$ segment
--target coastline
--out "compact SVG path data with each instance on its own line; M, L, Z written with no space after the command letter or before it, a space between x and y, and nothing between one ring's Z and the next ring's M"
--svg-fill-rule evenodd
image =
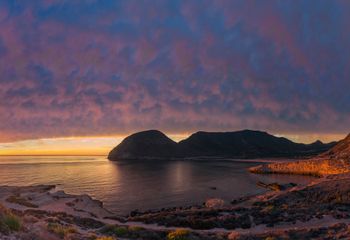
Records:
M342 159L333 159L322 157L316 157L312 159L305 159L296 161L288 162L277 162L260 165L249 168L250 173L263 174L278 174L301 175L306 175L318 177L322 177L330 175L344 174L349 173L350 165L348 160Z
M103 203L93 199L87 195L73 195L55 190L55 186L47 185L20 187L0 186L0 204L20 217L26 230L0 235L2 239L11 239L15 236L35 234L41 239L61 239L49 226L56 225L75 229L74 233L66 233L66 239L96 239L101 236L122 237L122 239L165 239L168 234L175 231L182 231L191 239L253 239L263 239L267 236L286 236L286 240L291 234L298 234L302 236L315 235L315 239L322 239L330 231L336 229L347 236L350 217L350 198L347 194L350 189L350 174L343 174L318 178L306 186L295 186L282 191L271 191L260 195L238 199L229 205L214 204L210 208L203 205L184 207L178 207L142 212L131 212L128 217L117 216L103 207Z

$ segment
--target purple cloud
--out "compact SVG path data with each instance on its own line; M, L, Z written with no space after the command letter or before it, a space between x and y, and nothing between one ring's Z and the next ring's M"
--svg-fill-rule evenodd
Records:
M1 1L0 6L0 136L1 141L32 138L80 135L102 135L126 133L147 128L156 128L175 133L202 130L232 130L246 128L262 129L278 133L343 133L349 131L350 109L349 81L350 73L350 37L348 13L350 6L346 1L318 1L316 5L311 1L275 1L263 2L250 0L186 1L51 1L22 2L16 1Z

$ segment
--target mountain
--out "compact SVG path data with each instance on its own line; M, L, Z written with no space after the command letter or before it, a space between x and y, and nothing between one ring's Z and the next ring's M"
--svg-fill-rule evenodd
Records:
M350 133L346 138L337 143L337 144L327 151L316 156L310 159L293 162L283 163L274 163L263 165L258 166L250 168L250 171L256 173L264 173L295 174L310 175L321 176L333 174L341 174L350 172Z
M170 139L166 135L159 131L155 130L149 130L147 131L139 132L131 135L126 138L116 147L109 153L108 159L127 159L150 158L148 157L157 158L165 158L176 154L177 143Z
M285 138L271 135L265 132L248 130L233 132L198 132L193 134L188 138L177 143L168 138L166 135L156 130L150 130L133 134L126 138L116 147L111 151L108 157L110 160L133 159L160 158L184 158L207 157L247 158L276 157L296 157L312 155L329 150L335 144L325 144L318 142L311 144L305 144L295 143Z
M313 154L328 150L330 147L320 142L316 144L299 144L282 137L277 137L261 131L243 130L244 131L230 132L198 132L192 135L178 144L183 151L180 152L186 156L211 156L234 157L245 158L268 157L293 156Z

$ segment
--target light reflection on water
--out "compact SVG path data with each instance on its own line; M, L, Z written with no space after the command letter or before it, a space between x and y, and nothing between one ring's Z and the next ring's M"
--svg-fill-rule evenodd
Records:
M88 194L104 202L107 208L117 213L124 214L135 209L143 210L173 206L179 206L200 203L209 198L218 197L229 201L236 197L263 192L265 190L256 186L257 181L286 183L291 182L305 184L314 178L303 176L279 175L258 175L249 173L246 169L251 166L257 165L257 163L247 163L228 161L181 161L161 162L157 161L137 162L111 162L103 157L20 157L0 157L0 185L19 185L52 184L58 185L68 193L79 194ZM217 191L210 188L216 187Z

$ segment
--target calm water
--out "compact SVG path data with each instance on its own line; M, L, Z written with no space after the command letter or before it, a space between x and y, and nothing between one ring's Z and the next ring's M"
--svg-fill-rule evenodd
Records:
M147 161L147 163L137 162L111 162L102 157L0 157L0 185L56 184L68 193L79 194L87 194L104 202L107 208L117 213L124 214L135 209L140 209L144 210L172 206L179 206L200 203L209 198L221 198L229 201L236 197L263 192L264 190L256 186L256 181L273 182L286 182L306 183L313 179L305 176L261 175L251 174L245 170L250 167L258 163L246 163L230 161L211 161L199 162L192 161L188 162L182 161L165 162ZM212 190L211 187L217 187L217 190Z

